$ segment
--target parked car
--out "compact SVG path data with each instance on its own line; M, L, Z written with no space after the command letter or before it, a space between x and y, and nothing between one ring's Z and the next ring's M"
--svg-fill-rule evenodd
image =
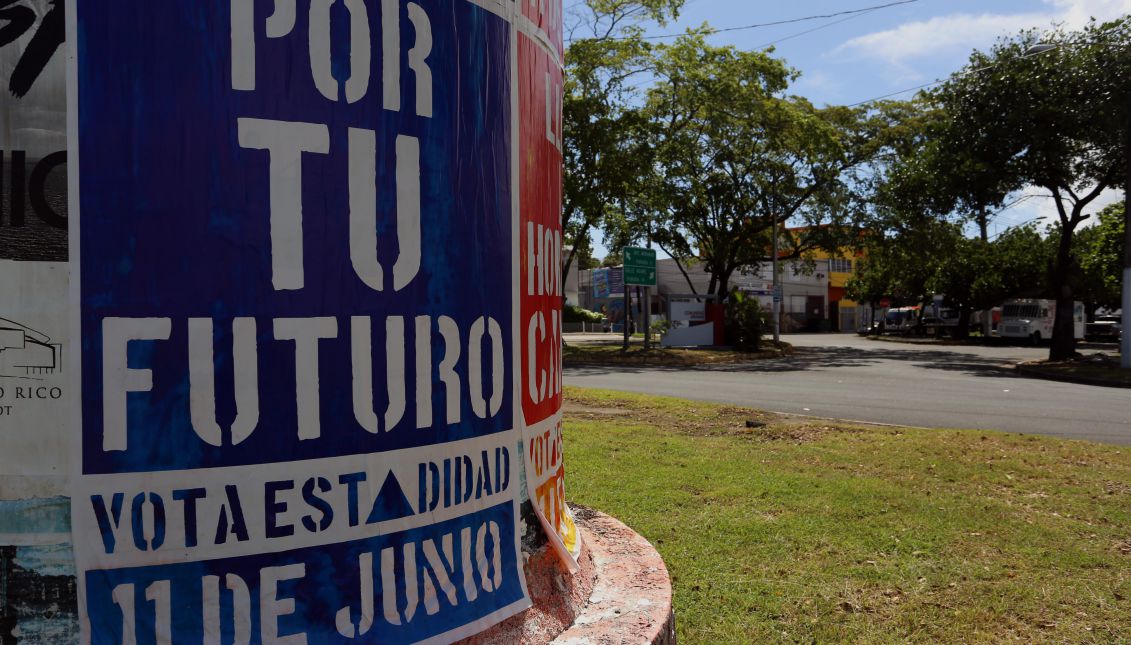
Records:
M934 329L927 332L941 337L946 336L958 337L960 329L961 313L958 309L948 307L939 309L938 314L938 319ZM975 330L980 322L980 318L977 312L972 312L967 324L966 333ZM923 324L926 325L926 317Z
M919 325L912 329L912 333L923 335L941 337L948 335L954 335L957 325L956 319L950 319L943 317L939 317L928 315L924 315Z
M1091 341L1102 341L1117 342L1120 340L1122 332L1122 321L1120 315L1104 315L1097 316L1094 322L1087 323L1085 327L1085 339Z

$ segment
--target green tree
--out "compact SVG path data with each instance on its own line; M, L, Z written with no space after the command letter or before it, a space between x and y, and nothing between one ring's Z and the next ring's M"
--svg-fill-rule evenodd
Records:
M961 237L961 229L948 220L950 209L938 208L938 177L926 161L926 152L940 117L939 110L932 110L921 98L911 101L881 101L869 106L869 155L859 174L860 193L866 198L863 221L866 233L857 237L865 255L847 289L847 295L852 299L871 304L874 311L882 299L888 299L896 306L921 304L930 293L929 283L936 274L936 268L954 249Z
M857 272L845 287L848 297L877 307L881 299L889 298L894 306L918 305L928 299L936 285L938 269L948 258L954 257L964 240L959 226L927 215L921 214L892 220L893 225L884 230L875 230L869 233L864 248L866 257L858 263Z
M845 293L848 298L855 301L869 304L873 312L880 307L880 303L892 293L895 280L893 275L894 263L889 261L885 253L857 260L855 271L847 283Z
M563 106L563 132L564 138L562 230L565 243L572 250L566 254L563 279L577 254L591 251L590 230L601 225L635 171L634 159L623 135L628 125L639 118L635 106L639 101L636 80L650 69L652 62L652 45L643 36L645 22L665 23L676 16L684 0L585 0L571 9L572 22L567 34L569 45L565 53L565 80Z
M921 99L910 101L880 101L868 107L870 153L859 177L860 192L865 198L863 224L866 233L857 237L864 256L847 288L847 295L852 299L871 304L874 311L882 300L888 299L898 306L921 303L928 292L927 284L933 275L940 251L950 246L949 241L961 236L934 207L937 177L923 160L940 112L930 110Z
M589 270L601 267L601 262L590 254L578 255L577 258L580 270Z
M932 97L950 120L938 145L951 154L964 150L992 151L993 162L979 169L986 183L1015 190L1034 185L1046 190L1057 207L1056 257L1052 279L1058 308L1049 359L1058 360L1073 356L1075 344L1072 319L1073 283L1080 266L1073 252L1073 236L1087 216L1086 210L1106 188L1122 181L1126 162L1122 147L1126 136L1127 96L1131 96L1131 22L1126 18L1106 24L1091 23L1078 33L1058 30L1045 34L1029 31L996 44L989 53L975 52L965 68L951 77ZM1032 47L1043 42L1058 46L1039 53Z
M610 251L603 259L600 264L601 267L617 267L623 265L623 258L621 253L618 249L614 251Z
M1053 258L1053 249L1032 224L1008 229L991 241L957 235L936 255L934 273L926 285L932 292L944 294L948 305L957 309L960 315L958 333L964 336L968 330L971 314L976 310L988 310L1010 297L1025 293L1042 296L1047 289L1048 270Z
M645 112L649 126L647 132L655 155L643 184L650 188L637 196L637 210L653 214L656 224L651 236L667 253L683 263L696 257L710 275L709 293L726 296L733 272L768 261L774 222L807 226L801 234L780 237L786 246L781 256L793 259L816 247L837 248L850 201L846 173L856 162L854 136L859 126L860 111L839 108L818 109L803 99L785 95L797 73L767 52L749 52L706 44L703 32L694 32L656 49L656 82L648 91Z
M1114 203L1102 210L1095 225L1084 230L1077 236L1078 246L1077 253L1083 273L1080 294L1083 299L1094 307L1099 306L1115 309L1120 307L1124 234L1125 227L1124 204Z

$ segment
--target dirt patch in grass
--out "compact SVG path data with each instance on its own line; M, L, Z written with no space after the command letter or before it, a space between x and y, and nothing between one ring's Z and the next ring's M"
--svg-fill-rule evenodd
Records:
M818 420L774 414L747 408L694 403L673 398L644 396L622 393L617 397L596 398L567 387L564 396L564 411L570 418L588 421L635 419L646 419L650 425L674 434L696 436L724 436L766 441L810 441L828 432L851 432L859 430L850 426L835 426Z
M573 401L566 399L563 406L563 411L567 414L580 418L588 418L592 419L610 415L623 416L630 414L630 410L621 408L588 406L579 401Z
M688 367L746 362L778 358L793 353L793 347L783 342L780 348L767 343L761 352L742 352L724 348L685 349L655 347L645 350L641 343L632 343L626 352L621 343L601 342L570 343L563 347L563 362L566 366L577 365L611 365Z

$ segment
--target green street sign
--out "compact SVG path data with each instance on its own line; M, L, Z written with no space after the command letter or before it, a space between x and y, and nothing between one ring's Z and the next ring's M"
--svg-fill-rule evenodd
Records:
M624 267L624 284L636 286L656 286L657 282L656 271L656 252L652 249L633 247L625 247L623 251Z
M639 267L624 266L624 282L626 285L639 286L656 286L656 270Z

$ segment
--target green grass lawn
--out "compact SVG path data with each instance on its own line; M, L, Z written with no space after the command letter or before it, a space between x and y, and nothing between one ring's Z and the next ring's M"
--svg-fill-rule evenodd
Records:
M672 573L680 643L819 642L1131 642L1131 449L1002 433L837 426L821 421L780 418L743 409L621 393L566 388L566 434L570 500L614 515L648 538L659 550ZM746 428L748 418L766 423L765 428Z

